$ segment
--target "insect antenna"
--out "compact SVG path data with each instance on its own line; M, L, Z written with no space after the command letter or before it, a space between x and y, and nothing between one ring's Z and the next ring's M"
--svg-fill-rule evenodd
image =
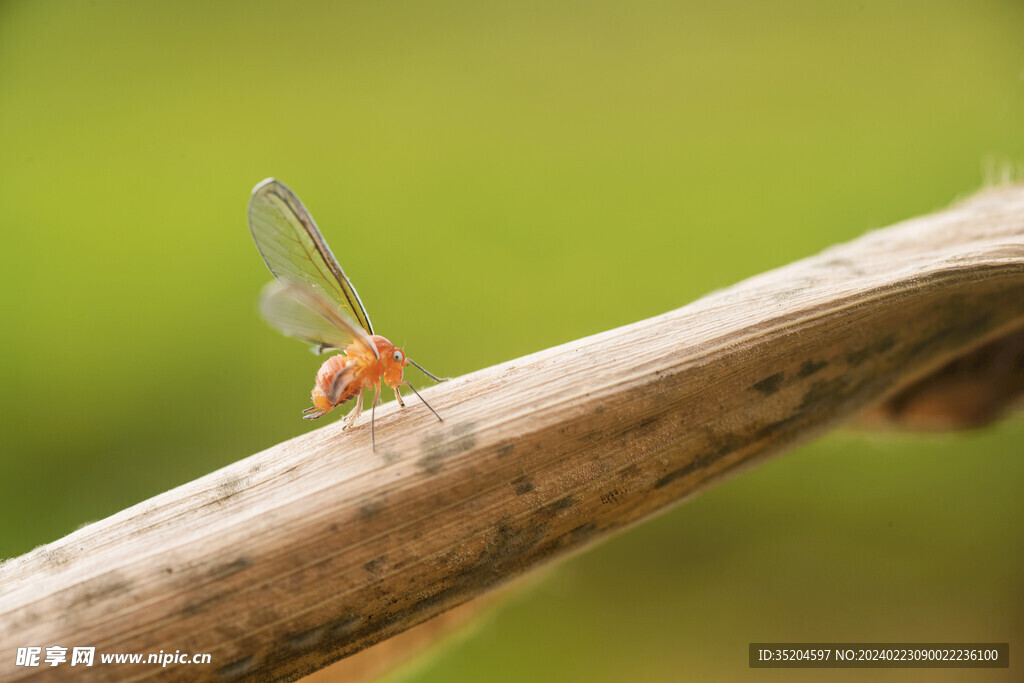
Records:
M428 408L438 419L440 421L444 421L441 417L422 397L412 384L408 381L404 381L403 384L407 385Z
M425 375L437 382L447 381L451 378L440 378L434 375L426 370L412 359L407 357L407 360L417 368ZM410 383L410 389L412 386Z

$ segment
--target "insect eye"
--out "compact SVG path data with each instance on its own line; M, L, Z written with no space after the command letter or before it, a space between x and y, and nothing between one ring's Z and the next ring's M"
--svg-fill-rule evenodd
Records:
M402 360L402 352L396 350L394 354L394 361L397 362L401 362Z

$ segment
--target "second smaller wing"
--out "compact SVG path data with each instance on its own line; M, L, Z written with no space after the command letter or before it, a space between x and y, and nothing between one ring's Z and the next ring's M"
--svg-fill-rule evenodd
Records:
M324 348L343 349L354 342L365 352L379 358L376 346L364 330L353 320L339 310L335 304L311 289L280 281L272 281L265 286L260 296L260 312L270 324L285 334Z

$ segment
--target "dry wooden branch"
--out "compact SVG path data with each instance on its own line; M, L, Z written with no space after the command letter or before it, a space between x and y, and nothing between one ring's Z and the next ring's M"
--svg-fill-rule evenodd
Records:
M367 425L343 433L336 423L279 445L128 509L0 567L0 653L9 661L17 647L29 644L95 645L98 652L209 652L211 666L97 665L84 672L93 678L293 679L428 619L540 563L592 542L852 417L972 351L1024 327L1024 187L988 191L961 205L881 231L723 290L676 311L476 372L428 390L424 395L447 419L439 424L427 411L387 405L377 412L377 452L371 452ZM3 670L6 677L28 678L57 672L44 667Z

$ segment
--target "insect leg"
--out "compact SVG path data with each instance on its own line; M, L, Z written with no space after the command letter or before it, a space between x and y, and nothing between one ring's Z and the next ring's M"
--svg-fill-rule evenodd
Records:
M375 450L375 408L380 396L381 390L381 386L378 381L375 388L375 393L372 406L371 407L371 438L372 450Z
M402 396L400 393L398 385L393 387L393 389L398 403L399 403L400 407L404 408L405 404Z
M443 421L441 417L422 397L411 383L407 381L403 381L402 384L407 385L438 419L439 421ZM397 387L396 390L397 393Z
M361 413L363 401L363 394L362 390L359 390L356 403L353 409L345 419L343 429L346 430L350 428Z

